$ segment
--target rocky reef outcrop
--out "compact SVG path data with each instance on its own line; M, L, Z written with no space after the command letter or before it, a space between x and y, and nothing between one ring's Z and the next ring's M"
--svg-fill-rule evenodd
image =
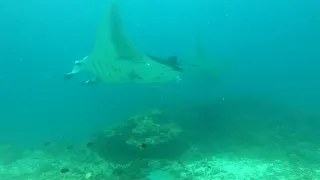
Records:
M103 130L103 131L93 136L93 145L91 149L105 159L111 161L124 163L127 162L142 159L165 159L176 158L182 154L188 147L188 141L183 136L184 132L175 119L168 116L164 111L157 109L151 109L123 119L116 124Z

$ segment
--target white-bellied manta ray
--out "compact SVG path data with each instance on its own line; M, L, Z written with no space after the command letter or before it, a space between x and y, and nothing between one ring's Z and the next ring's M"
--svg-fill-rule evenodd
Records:
M129 40L126 35L122 23L120 15L119 4L120 0L108 0L108 4L104 15L102 19L97 33L93 50L91 54L81 60L75 61L73 70L65 75L65 79L69 79L81 72L88 72L94 75L92 79L85 81L85 84L89 84L97 82L116 83L130 83L153 84L158 84L181 80L181 72L169 65L156 61L135 47L132 41Z

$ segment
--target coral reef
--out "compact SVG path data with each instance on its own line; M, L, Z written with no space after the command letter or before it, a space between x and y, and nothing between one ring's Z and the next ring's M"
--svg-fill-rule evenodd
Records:
M91 149L105 159L110 161L123 163L133 161L139 159L165 159L176 158L182 154L188 147L188 143L183 136L184 133L180 126L175 121L175 119L168 117L164 111L157 109L152 109L124 119L115 125L106 129L102 132L97 134L93 137L94 141L94 145Z
M156 180L166 178L176 180L272 180L320 179L320 155L319 150L320 144L318 140L319 134L319 112L307 112L260 100L245 97L205 102L173 104L161 110L157 109L146 110L123 119L116 124L107 128L92 136L89 146L80 148L65 149L65 145L31 149L14 148L10 146L0 146L0 153L5 155L0 157L0 179L57 180L65 179L72 180ZM61 172L61 168L67 170Z

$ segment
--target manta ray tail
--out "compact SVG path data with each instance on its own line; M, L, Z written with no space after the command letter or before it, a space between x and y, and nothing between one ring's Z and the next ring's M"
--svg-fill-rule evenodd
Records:
M176 56L172 56L167 59L168 63L172 64L173 65L178 65L178 57Z
M199 66L196 64L180 64L178 61L178 56L172 56L167 59L168 63L174 66Z

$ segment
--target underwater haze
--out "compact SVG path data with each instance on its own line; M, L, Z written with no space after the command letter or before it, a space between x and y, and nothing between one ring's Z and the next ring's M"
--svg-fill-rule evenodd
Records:
M164 58L185 53L191 49L197 32L205 42L205 48L217 57L229 60L228 66L224 69L223 79L216 83L199 76L201 86L185 83L177 88L169 89L175 93L168 93L148 88L137 88L129 92L127 88L107 86L103 90L96 87L83 87L77 82L64 82L62 76L67 72L74 61L80 59L90 52L98 22L106 1L15 1L1 1L0 57L1 97L1 140L6 141L14 141L18 143L38 140L42 138L73 137L80 137L96 128L107 119L111 119L130 109L146 105L160 99L154 96L165 96L163 101L170 102L175 95L194 97L203 92L228 97L228 93L237 92L267 93L276 96L282 100L315 108L319 107L320 93L319 79L320 75L319 53L320 41L320 13L316 12L320 5L319 1L238 1L148 1L144 0L128 1L123 6L125 26L137 46L147 52ZM92 123L91 114L95 114L95 123Z
M220 0L185 1L181 0L172 1L166 0L122 0L121 9L124 27L129 37L141 51L165 59L171 56L177 56L180 63L188 63L213 67L214 78L205 73L193 74L183 77L181 82L169 83L157 87L135 84L109 84L84 86L82 82L88 78L85 74L70 81L65 81L63 77L72 68L74 61L79 60L91 53L94 43L98 25L108 0L67 0L33 0L29 1L19 0L1 0L0 8L0 144L8 144L21 147L38 147L47 142L58 141L76 144L88 141L91 135L101 130L101 128L142 109L164 107L175 105L177 107L204 101L217 100L233 101L232 98L247 95L269 100L272 99L281 106L292 107L315 113L320 116L320 1L312 0L301 1L297 0L232 0L228 1ZM213 57L208 63L192 57L197 38L201 39L205 51ZM240 98L238 105L246 104L245 99ZM260 105L251 104L252 108Z

